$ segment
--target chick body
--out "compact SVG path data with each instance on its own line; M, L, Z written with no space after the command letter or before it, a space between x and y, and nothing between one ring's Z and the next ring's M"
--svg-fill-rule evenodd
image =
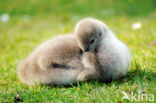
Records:
M24 83L28 85L32 85L41 83L42 84L47 84L62 85L66 85L77 82L78 81L88 80L86 75L87 73L82 77L80 74L85 70L87 69L90 70L90 68L88 67L86 68L81 61L82 58L82 60L85 58L89 58L89 55L94 55L90 53L90 54L85 53L84 56L81 54L80 49L77 44L77 43L76 39L74 35L69 34L67 35L62 35L51 39L41 44L24 60L20 62L17 69L17 73L19 77L20 80ZM90 67L93 68L93 67L94 66Z

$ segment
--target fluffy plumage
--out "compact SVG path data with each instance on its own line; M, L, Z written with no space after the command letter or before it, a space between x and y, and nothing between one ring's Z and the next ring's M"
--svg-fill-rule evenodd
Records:
M28 85L32 85L41 83L42 84L64 85L77 82L78 81L84 81L90 79L94 76L97 75L96 72L98 70L93 70L98 68L96 61L96 57L93 52L81 54L80 49L77 44L77 41L74 35L63 35L56 37L49 40L39 45L25 60L21 61L19 65L18 64L17 73L18 75L20 80L24 83ZM88 63L88 59L92 59L92 62L89 62L89 65L85 66L81 61L87 61Z
M79 47L85 52L92 51L96 51L97 59L99 61L100 67L100 79L106 81L108 81L112 79L117 79L126 74L127 71L130 65L130 63L131 59L129 50L125 44L119 40L111 30L102 22L98 20L91 18L88 18L81 20L76 26L74 35L75 34L77 37Z

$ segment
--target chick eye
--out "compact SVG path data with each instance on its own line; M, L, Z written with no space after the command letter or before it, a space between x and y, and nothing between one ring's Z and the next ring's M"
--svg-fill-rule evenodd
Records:
M95 40L94 39L90 41L90 44L94 43Z

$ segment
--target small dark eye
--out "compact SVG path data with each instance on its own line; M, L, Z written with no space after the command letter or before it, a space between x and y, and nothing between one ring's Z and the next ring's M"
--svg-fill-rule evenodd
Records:
M95 40L94 39L90 41L90 44L94 43Z

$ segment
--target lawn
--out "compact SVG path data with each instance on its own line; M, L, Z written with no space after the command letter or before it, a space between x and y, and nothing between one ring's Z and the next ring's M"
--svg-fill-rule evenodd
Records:
M130 95L135 93L138 100L142 102L146 102L145 96L142 101L139 98L139 95L146 94L148 95L147 100L149 102L150 94L155 96L154 100L156 103L156 34L156 1L154 0L109 0L102 1L86 0L44 0L0 0L0 16L2 17L4 14L9 15L10 19L6 22L0 21L0 103L7 102L14 102L14 97L17 92L20 96L22 101L31 103L36 102L49 102L53 103L56 102L75 103L73 102L79 103L83 102L90 103L96 103L100 102L107 103L119 103L132 102L132 97L131 100L122 99L123 95L122 91ZM53 87L38 85L31 87L21 83L18 78L16 74L16 68L19 62L23 59L27 57L38 44L52 37L57 35L66 33L73 32L75 24L80 20L86 17L93 17L105 22L116 35L119 39L126 43L130 49L132 57L132 62L131 67L128 72L126 76L120 80L113 81L110 83L102 83L97 81L93 81L80 84L76 86L66 87ZM141 28L136 30L132 29L132 24L136 23L137 21L142 25ZM141 89L143 93L138 92ZM133 100L133 102L138 102L134 100Z

